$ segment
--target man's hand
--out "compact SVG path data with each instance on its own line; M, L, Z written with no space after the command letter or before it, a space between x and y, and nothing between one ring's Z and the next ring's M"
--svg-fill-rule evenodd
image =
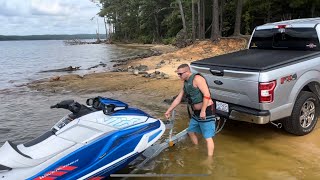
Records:
M172 111L167 111L165 112L165 116L168 120L170 118L171 112Z
M201 111L200 114L200 118L203 120L207 119L206 118L206 111Z

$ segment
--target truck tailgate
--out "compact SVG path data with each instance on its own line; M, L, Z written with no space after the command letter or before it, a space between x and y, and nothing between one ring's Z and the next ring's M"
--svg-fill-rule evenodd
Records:
M224 102L229 104L229 108L233 104L241 105L246 107L250 107L255 109L259 109L258 84L259 76L259 72L254 72L230 70L224 68L206 65L206 66L194 64L192 62L191 66L192 72L198 72L202 74L206 78L211 94L212 98L219 101Z

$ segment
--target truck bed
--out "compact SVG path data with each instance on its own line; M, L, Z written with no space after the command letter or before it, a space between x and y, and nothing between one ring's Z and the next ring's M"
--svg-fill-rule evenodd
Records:
M192 62L191 65L209 66L213 66L231 68L238 68L246 70L255 71L262 71L278 67L279 66L300 61L305 60L309 57L320 55L320 51L309 51L277 50L273 50L251 49L248 49L226 54L205 59L197 61Z

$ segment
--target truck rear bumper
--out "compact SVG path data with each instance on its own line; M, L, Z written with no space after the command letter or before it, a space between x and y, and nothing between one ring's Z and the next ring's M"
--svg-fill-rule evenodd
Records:
M229 113L227 113L220 111L217 110L216 112L219 116L226 117L233 120L243 121L258 124L266 124L270 122L270 111L266 110L258 110L241 106L232 104L229 104Z
M244 112L240 112L236 110L232 110L229 116L229 119L235 120L248 122L258 124L266 124L270 122L270 117L269 115L265 116L262 116L250 114Z

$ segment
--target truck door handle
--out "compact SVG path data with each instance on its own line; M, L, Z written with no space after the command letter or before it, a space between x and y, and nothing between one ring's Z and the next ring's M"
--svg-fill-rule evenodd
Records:
M218 70L210 70L211 73L216 76L223 76L224 74L223 69L222 71Z

